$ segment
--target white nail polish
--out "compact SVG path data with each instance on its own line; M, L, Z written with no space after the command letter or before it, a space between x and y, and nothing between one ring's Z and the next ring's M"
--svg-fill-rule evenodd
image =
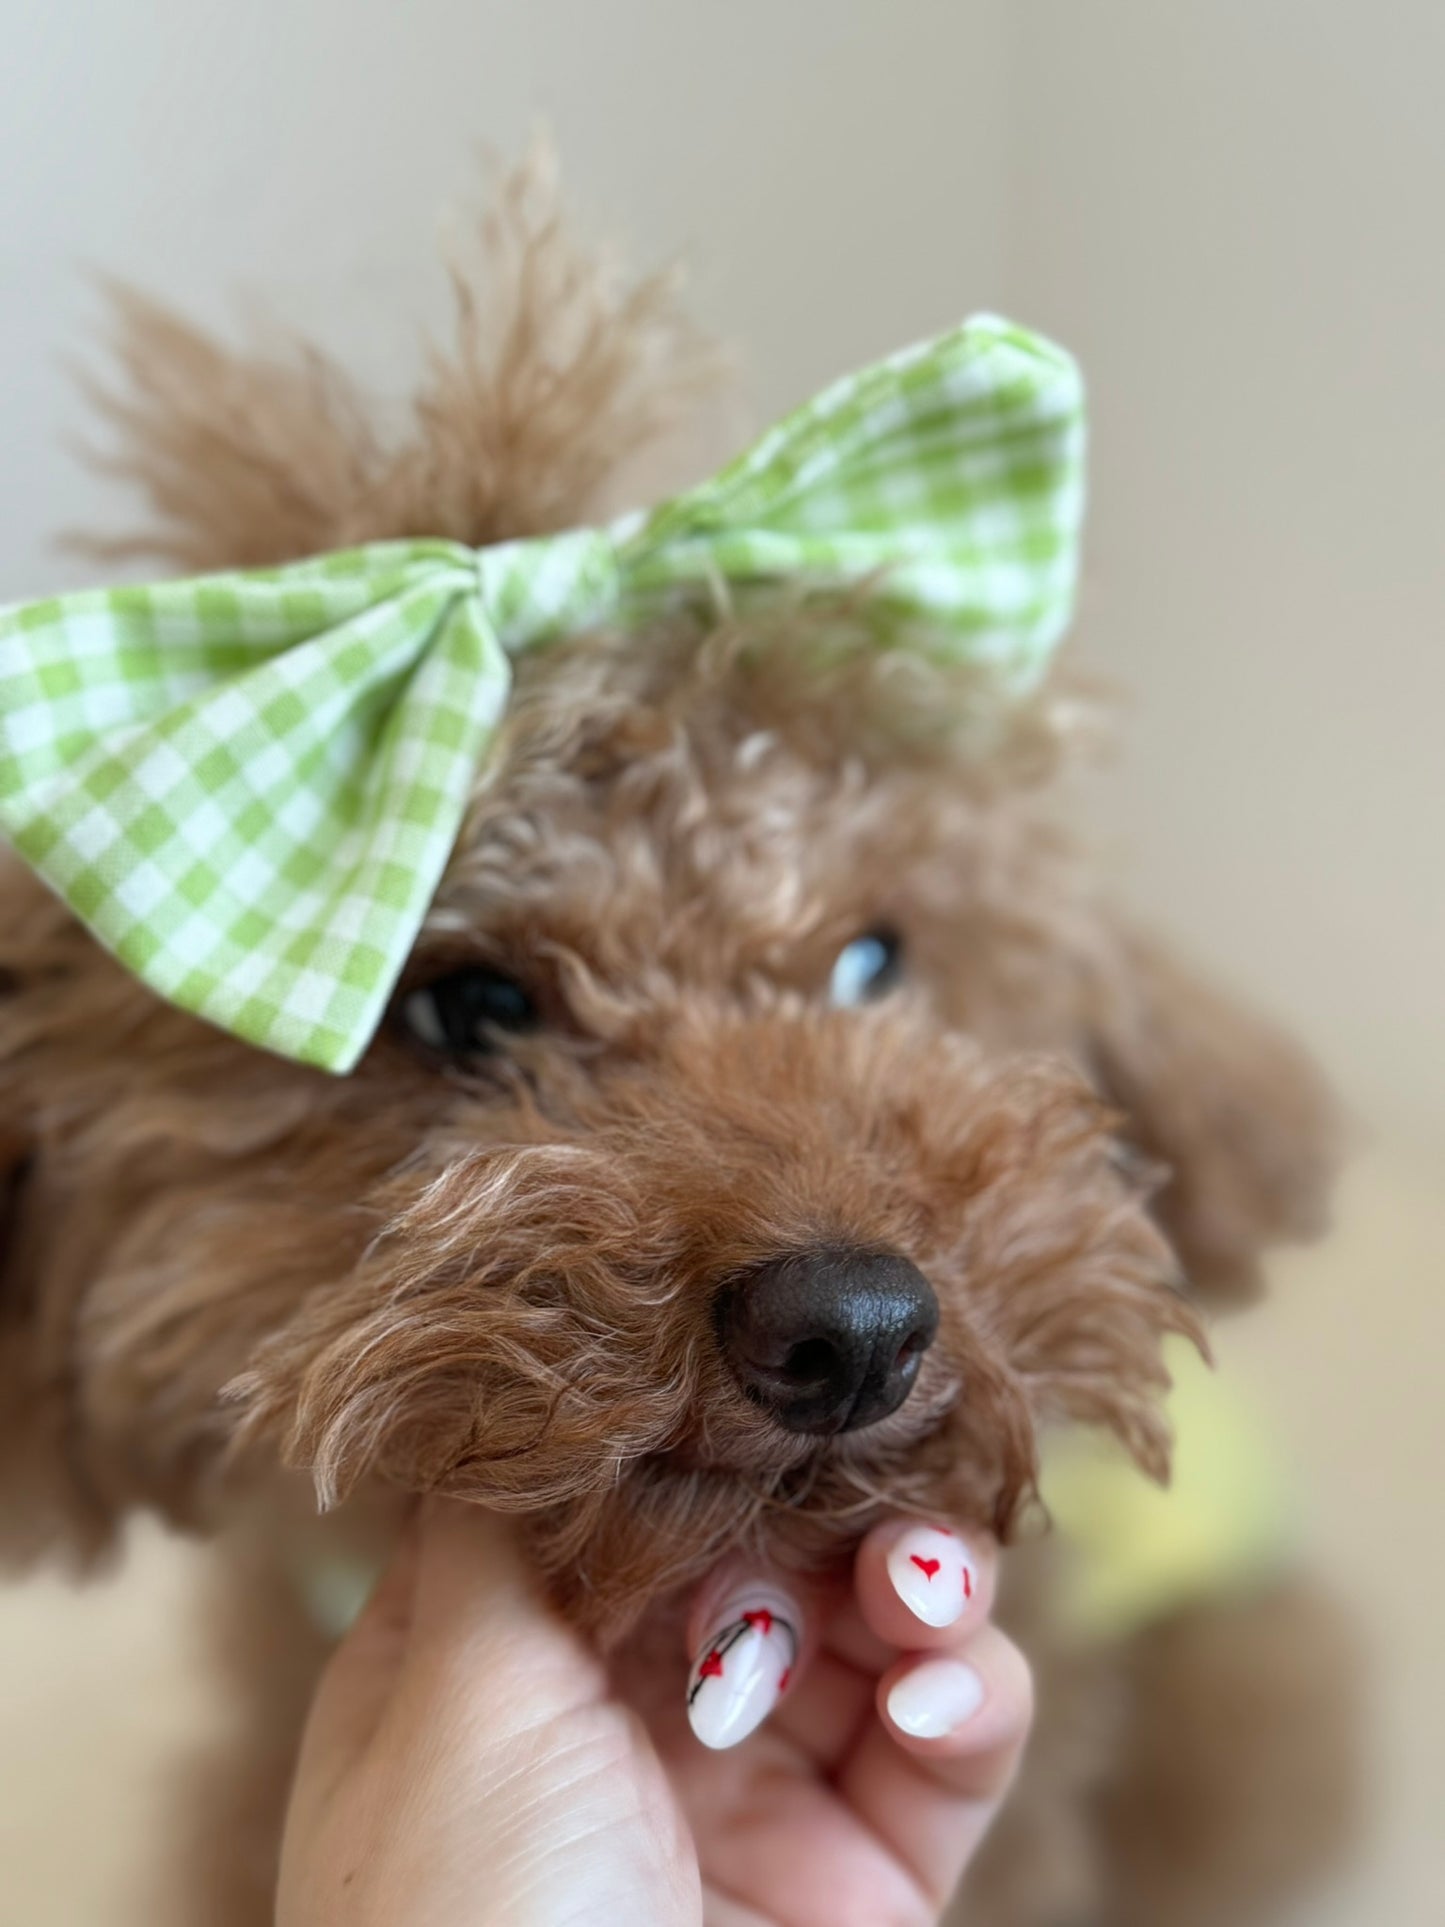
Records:
M964 1545L954 1534L939 1528L920 1526L908 1530L897 1540L887 1555L887 1569L895 1592L916 1618L932 1628L949 1627L959 1619L975 1590L974 1568Z
M954 1732L977 1712L985 1696L983 1683L973 1668L958 1660L941 1658L922 1662L896 1682L888 1694L887 1707L890 1719L904 1732L919 1738L940 1738Z
M799 1648L799 1621L796 1607L780 1595L763 1591L741 1595L733 1602L718 1630L704 1643L694 1663L688 1685L688 1718L695 1736L714 1751L731 1747L750 1735L770 1713L790 1683Z

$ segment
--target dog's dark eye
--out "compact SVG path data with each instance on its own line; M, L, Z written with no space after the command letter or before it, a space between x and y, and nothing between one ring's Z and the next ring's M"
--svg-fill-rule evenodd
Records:
M841 950L833 966L829 986L829 1002L836 1007L853 1007L883 996L896 987L902 972L902 943L893 932L881 930L868 933L854 939Z
M461 967L408 994L399 1006L402 1023L417 1040L436 1051L474 1054L491 1048L493 1032L523 1032L535 1028L540 1020L534 1002L522 985L501 971L481 965Z

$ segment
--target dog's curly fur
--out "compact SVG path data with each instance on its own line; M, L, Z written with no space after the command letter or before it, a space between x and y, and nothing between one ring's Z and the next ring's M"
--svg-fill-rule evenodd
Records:
M608 1639L740 1543L787 1563L828 1564L890 1507L1012 1530L1031 1496L1040 1430L1060 1419L1110 1427L1150 1474L1167 1472L1159 1338L1198 1330L1197 1305L1251 1292L1263 1246L1317 1228L1334 1148L1330 1107L1294 1049L1192 981L1103 900L1047 801L1080 733L1081 701L1061 678L1020 710L915 648L880 648L858 607L684 614L645 635L586 636L520 663L515 701L402 987L480 959L526 982L545 1023L470 1064L431 1057L393 1016L353 1077L339 1081L259 1053L152 998L16 865L0 872L0 1160L11 1174L0 1317L0 1533L13 1559L62 1543L96 1554L133 1507L245 1542L252 1577L305 1480L346 1518L385 1491L447 1491L516 1512L559 1598ZM503 193L489 303L460 268L458 346L436 356L410 423L386 440L340 373L314 351L236 357L134 294L119 306L124 386L107 401L157 525L108 548L190 568L268 562L352 541L426 532L476 543L570 525L593 513L617 465L685 415L707 361L659 282L616 296L524 179ZM943 1319L914 1394L891 1419L830 1443L782 1433L736 1389L717 1351L711 1306L722 1282L763 1259L820 1245L903 1252L931 1279ZM1071 1654L1047 1623L1047 1580L1020 1582L1046 1694L1032 1773L985 1873L971 1921L1173 1920L1154 1856L1146 1913L1130 1912L1132 1844L1117 1802L1090 1828L1084 1808L1134 1770L1137 1664ZM907 987L867 1011L826 1008L830 961L853 936L886 925L906 944ZM304 1677L271 1727L266 1825Z

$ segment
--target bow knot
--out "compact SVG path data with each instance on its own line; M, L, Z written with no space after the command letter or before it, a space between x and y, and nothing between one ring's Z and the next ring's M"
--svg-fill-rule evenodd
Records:
M548 536L508 541L474 551L474 565L482 612L509 657L568 632L585 632L616 616L621 599L618 561L611 536L606 529L579 528Z

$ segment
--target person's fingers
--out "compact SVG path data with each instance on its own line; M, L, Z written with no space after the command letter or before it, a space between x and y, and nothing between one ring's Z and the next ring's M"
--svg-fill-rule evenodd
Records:
M878 1525L862 1540L855 1561L856 1600L863 1623L883 1648L924 1651L952 1647L965 1632L985 1625L992 1607L996 1585L997 1547L990 1536L982 1532L963 1535L945 1527L896 1518Z
M997 1548L985 1534L966 1541L948 1529L895 1518L870 1531L858 1551L853 1592L726 1562L699 1590L689 1618L688 1714L693 1731L708 1747L735 1746L777 1709L777 1727L825 1768L832 1765L855 1734L876 1677L899 1652L955 1643L961 1631L984 1624L993 1599Z
M871 1828L893 1848L931 1898L942 1906L980 1843L1016 1771L1032 1718L1032 1687L1028 1664L1013 1643L995 1627L985 1626L950 1650L907 1655L886 1671L876 1685L878 1720L864 1727L857 1746L836 1777L839 1790Z

